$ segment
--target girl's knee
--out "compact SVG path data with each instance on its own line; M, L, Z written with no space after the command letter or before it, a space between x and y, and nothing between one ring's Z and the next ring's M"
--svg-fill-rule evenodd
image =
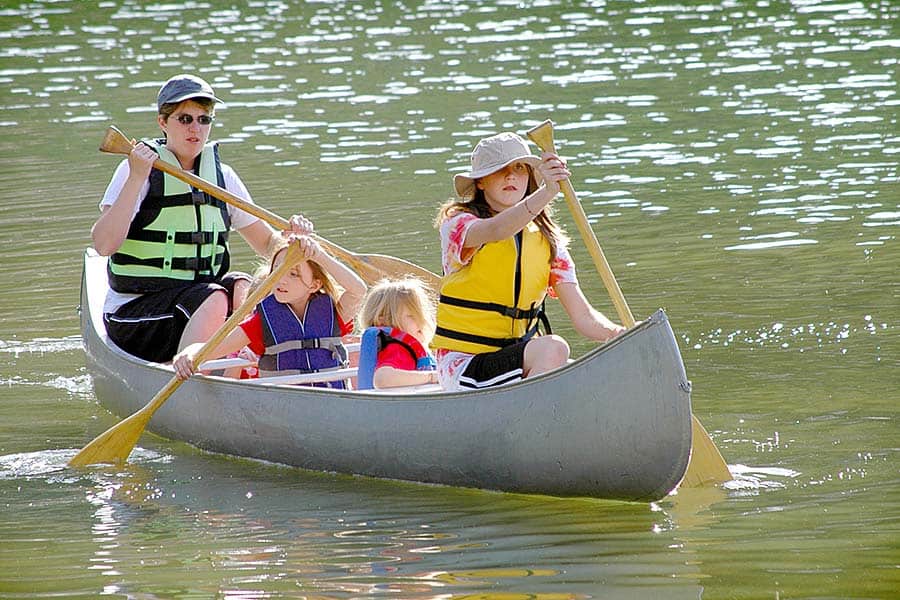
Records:
M568 360L570 353L570 348L566 340L559 336L555 335L548 335L538 339L544 339L545 346L544 353L550 361L557 366L565 365Z
M568 343L558 335L550 335L533 338L526 346L524 360L526 374L535 374L551 370L566 364L570 351Z

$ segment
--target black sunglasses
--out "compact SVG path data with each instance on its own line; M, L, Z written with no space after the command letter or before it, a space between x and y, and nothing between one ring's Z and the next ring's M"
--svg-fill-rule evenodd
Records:
M175 118L178 122L184 125L188 125L192 123L194 119L193 115L187 114L180 114ZM215 119L215 117L210 115L201 115L195 118L200 125L210 125Z

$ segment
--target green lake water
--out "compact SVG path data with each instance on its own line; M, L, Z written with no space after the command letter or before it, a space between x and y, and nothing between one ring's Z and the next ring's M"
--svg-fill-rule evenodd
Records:
M855 1L596 2L222 2L149 3L113 1L0 3L0 496L0 598L407 598L411 599L900 598L900 496L898 404L900 397L900 227L898 58L900 54L900 5L891 0ZM97 404L84 363L76 311L82 256L102 193L119 159L96 151L108 124L138 138L155 135L155 95L162 81L183 70L204 76L226 102L212 130L224 160L238 170L257 203L281 215L308 214L322 235L355 252L392 254L438 271L440 248L431 220L478 138L506 129L521 133L550 117L556 124L556 144L573 170L572 182L636 318L666 308L693 385L693 407L736 475L720 488L684 490L652 505L525 496L316 473L205 454L185 445L146 434L128 466L74 471L64 466L75 451L118 420ZM598 309L616 313L560 200L558 218L569 229L581 284ZM588 348L552 305L551 320L579 354ZM250 252L239 240L234 243L237 265L252 267Z

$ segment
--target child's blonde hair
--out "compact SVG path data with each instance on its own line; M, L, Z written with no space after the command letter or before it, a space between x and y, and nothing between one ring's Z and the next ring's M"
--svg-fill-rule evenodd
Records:
M359 324L362 329L374 326L379 327L399 327L403 310L408 309L414 318L422 325L427 339L422 342L426 347L433 337L436 328L435 317L435 303L431 294L421 280L414 278L405 278L397 280L381 280L370 288L358 317Z
M339 299L338 286L332 276L316 262L310 259L304 259L309 265L314 279L318 279L322 284L319 291L327 294L336 301ZM254 280L254 284L251 288L251 292L265 277L273 272L276 259L282 251L286 250L290 244L290 240L286 238L282 238L273 245L268 262L259 266L255 273Z

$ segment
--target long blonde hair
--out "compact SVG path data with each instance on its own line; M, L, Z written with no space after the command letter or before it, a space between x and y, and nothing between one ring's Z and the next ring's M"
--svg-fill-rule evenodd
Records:
M436 308L433 297L421 280L412 277L394 280L382 279L370 288L358 316L359 325L363 329L370 327L399 327L404 308L409 310L413 317L422 325L427 340L421 340L426 347L433 337L436 326L435 319Z

